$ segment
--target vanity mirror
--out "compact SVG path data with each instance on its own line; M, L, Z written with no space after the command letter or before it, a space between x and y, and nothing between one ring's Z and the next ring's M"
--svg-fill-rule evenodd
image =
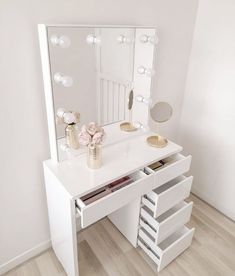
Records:
M139 130L133 126L136 131L129 133L121 131L120 126L123 122L129 122L133 125L148 125L149 109L147 105L135 99L138 94L148 100L151 95L151 80L155 73L154 66L154 57L156 45L158 40L155 28L115 26L88 26L66 25L40 25L39 27L39 35L46 101L48 118L51 153L51 158L56 161L61 161L72 155L78 155L86 150L82 147L70 147L66 140L65 133L66 125L59 122L58 114L62 110L72 113L80 113L79 122L72 128L79 130L85 123L94 122L104 127L107 134L106 145L138 134Z
M170 104L166 102L158 102L150 109L150 113L151 117L155 122L160 123L167 122L171 117L173 113L173 110ZM152 135L154 136L149 136L147 139L147 143L151 146L159 148L165 147L166 146L168 142L167 139L162 136L158 135Z

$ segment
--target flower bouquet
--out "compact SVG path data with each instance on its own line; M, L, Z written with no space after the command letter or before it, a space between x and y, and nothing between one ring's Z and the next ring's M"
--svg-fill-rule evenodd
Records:
M87 154L87 163L89 168L96 169L101 167L102 163L101 149L101 145L104 141L105 137L105 133L104 129L93 122L92 122L87 125L83 125L80 132L78 136L79 138L79 142L80 144L88 147Z

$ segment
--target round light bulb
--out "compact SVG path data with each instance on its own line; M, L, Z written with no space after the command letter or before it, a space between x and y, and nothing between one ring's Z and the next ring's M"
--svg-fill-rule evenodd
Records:
M145 74L146 69L144 68L146 67L141 66L139 68L138 66L137 72L140 74Z
M56 115L60 118L63 118L63 116L66 111L66 109L64 108L59 108L57 111Z
M146 69L145 74L147 75L145 76L152 77L155 73L156 72L152 69Z
M157 36L152 36L150 37L149 38L149 42L156 45L157 43L158 45L159 39Z
M55 73L54 76L54 80L57 84L58 83L62 82L63 78L63 75L60 73Z
M67 124L71 124L75 123L76 119L75 115L73 114L75 113L70 112L66 112L65 114L64 112L63 119L64 117L64 122Z
M149 36L145 34L143 35L141 35L140 38L140 42L145 43L157 44L159 40L157 36Z
M86 40L89 45L90 44L98 44L102 41L101 40L100 38L95 36L96 35L90 34L86 37Z
M119 35L117 38L118 43L121 44L127 44L131 43L131 42L130 38L127 37L123 35Z
M71 45L71 41L70 38L64 35L60 37L59 40L59 46L62 48L67 48Z
M137 121L138 122L134 122L133 126L138 129L141 129L143 127L142 123L141 123Z
M71 87L73 84L73 79L72 78L68 76L65 76L63 77L61 82L64 87Z
M67 48L71 45L71 41L70 38L64 35L60 36L56 35L52 35L50 39L51 43L55 46L60 46L62 48Z
M143 96L141 95L137 95L135 98L136 101L138 102L142 102L143 100Z
M151 107L153 102L151 98L143 98L143 103Z
M146 35L141 35L140 38L140 42L145 43L149 42L148 41L148 36Z
M70 149L68 145L66 144L61 144L60 147L61 150L65 152L69 152Z

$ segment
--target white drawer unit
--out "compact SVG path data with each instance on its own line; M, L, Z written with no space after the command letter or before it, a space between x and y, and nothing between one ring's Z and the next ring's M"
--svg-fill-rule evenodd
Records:
M153 241L157 244L161 243L165 239L172 234L178 229L188 222L190 218L192 210L193 202L187 203L183 201L179 203L157 218L153 218L153 212L145 206L142 207L140 211L140 226L144 229L153 237Z
M81 198L76 200L77 210L81 217L81 224L82 228L84 228L122 207L136 198L142 196L146 191L152 189L153 175L147 175L142 171L138 171L128 176L131 181L122 187L122 186L117 185L111 188L110 189L110 184L112 187L112 183L105 186L102 191L100 188L97 192L93 192L91 197L86 198L86 201ZM114 181L117 183L118 180Z
M193 177L178 176L178 177L157 188L150 192L145 194L142 198L142 203L148 207L153 213L153 215L155 218L161 215L168 210L189 196L191 188Z
M195 228L189 229L184 226L179 229L174 233L158 245L155 244L153 239L144 229L139 229L138 244L152 260L156 263L158 267L158 271L162 270L166 266L185 250L189 247L192 241L193 236Z
M153 173L155 175L154 186L153 184L153 189L158 187L167 182L183 174L189 170L190 168L192 156L190 155L186 157L181 154L175 154L171 156L160 161L163 165L162 166L155 169L155 170L150 168L155 166L154 165L154 164L150 165L150 167L146 168L146 171Z

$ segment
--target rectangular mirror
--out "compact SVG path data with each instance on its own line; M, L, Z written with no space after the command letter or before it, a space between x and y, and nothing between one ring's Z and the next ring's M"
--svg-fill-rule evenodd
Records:
M107 134L106 144L137 135L139 131L124 133L120 128L120 123L125 122L137 122L143 125L148 125L148 105L135 101L136 96L140 95L147 99L151 96L151 80L154 73L153 65L156 40L156 30L152 28L120 27L57 25L51 26L39 25L39 36L46 97L51 150L53 159L60 161L68 158L68 151L66 146L65 131L66 126L60 118L61 112L74 112L79 120L77 127L78 131L85 123L94 122L104 127ZM73 155L83 153L86 149L82 146L76 149L72 147L69 152ZM133 91L134 101L131 113L128 107L129 95Z

